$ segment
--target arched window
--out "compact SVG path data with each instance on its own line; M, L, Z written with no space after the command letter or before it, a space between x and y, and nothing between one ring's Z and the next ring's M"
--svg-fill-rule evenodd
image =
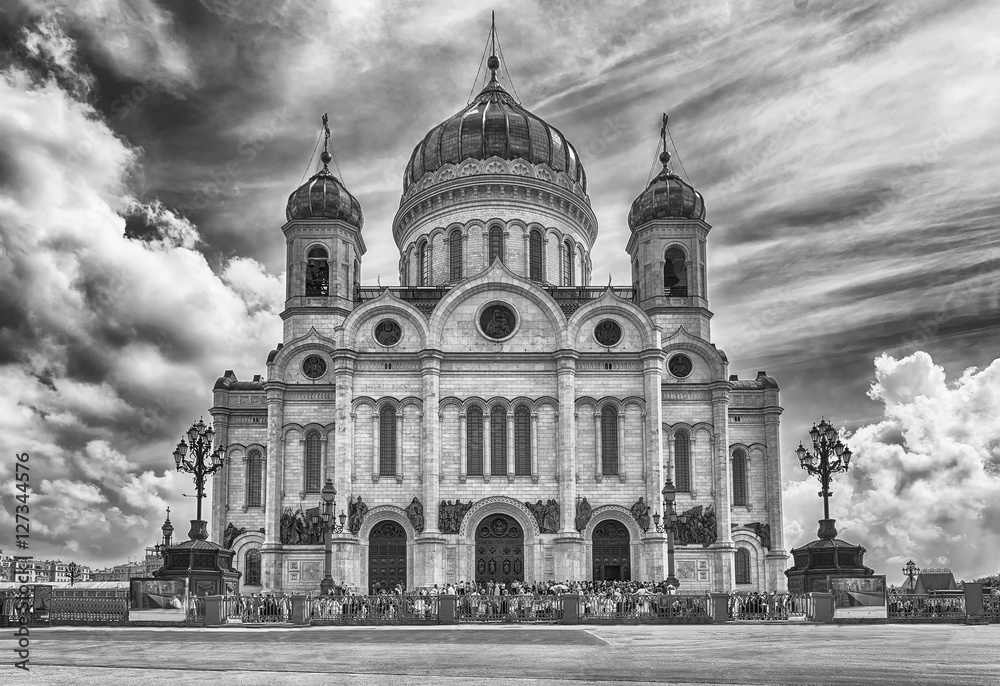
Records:
M673 297L686 297L688 293L688 282L685 255L681 249L676 247L671 247L664 254L663 282L664 294Z
M460 281L463 276L463 257L462 234L460 230L456 229L451 232L449 240L450 260L450 281Z
M611 406L604 406L601 416L602 475L619 475L618 410Z
M249 452L247 460L247 482L248 486L247 499L247 507L262 507L262 456L259 450L254 449Z
M563 286L569 286L573 285L573 267L572 262L573 258L571 241L567 240L560 245L560 267L561 271L560 278L560 284Z
M540 231L536 230L531 230L529 237L529 278L534 281L543 282L542 257L543 238Z
M747 506L746 465L746 453L742 450L736 450L733 455L732 464L733 498L733 506Z
M467 474L471 476L483 476L483 413L479 407L474 406L468 409L466 418L467 460Z
M353 284L356 291L360 286L360 262L356 258L353 262Z
M735 580L736 584L751 584L750 557L749 551L746 548L738 547L735 554Z
M396 428L397 421L395 408L387 404L380 411L379 444L379 476L396 476L397 433Z
M488 261L490 265L498 257L503 263L504 259L504 240L503 229L499 226L494 225L490 228L488 241L489 245Z
M305 478L305 491L308 493L317 493L321 491L321 480L322 450L320 433L317 431L311 431L306 435L305 446L305 462L304 466Z
M244 574L243 581L244 585L261 585L261 554L260 549L251 549L246 552L244 559Z
M565 263L566 273L566 286L573 286L575 283L575 253L573 244L571 240L567 239L565 243L566 248L565 253L566 259Z
M308 251L307 260L305 296L329 296L329 268L327 251L321 247L315 247Z
M515 475L531 475L531 459L530 412L528 408L522 405L517 407L514 414L515 444Z
M685 432L682 431L675 434L674 443L674 478L677 492L691 492L690 459L690 436Z
M507 475L507 419L505 407L495 406L491 412L490 433L491 475Z
M423 240L418 244L417 251L418 286L425 286L429 285L429 258L427 241Z
M401 267L401 278L400 280L401 286L409 286L409 265L410 255L407 251L403 256Z

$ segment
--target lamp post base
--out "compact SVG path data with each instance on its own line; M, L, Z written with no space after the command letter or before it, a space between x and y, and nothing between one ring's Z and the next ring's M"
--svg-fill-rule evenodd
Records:
M680 584L678 579L672 575L669 575L665 580L666 584L672 586L676 589L679 588Z
M332 577L326 577L321 580L320 589L322 595L328 595L332 592L333 588L333 582Z

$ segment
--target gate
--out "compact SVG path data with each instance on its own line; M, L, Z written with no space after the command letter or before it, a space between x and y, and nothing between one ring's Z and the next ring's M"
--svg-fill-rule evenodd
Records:
M490 579L497 583L505 583L509 586L514 581L524 581L524 534L520 525L512 517L497 514L485 517L479 524L476 531L476 557L475 580L478 586L484 586Z
M404 529L394 521L386 520L377 524L371 531L369 541L368 591L376 595L380 589L389 592L399 583L405 590L407 586L406 534Z
M630 550L630 538L628 530L624 524L612 519L608 519L599 523L595 528L593 535L593 580L597 581L610 580L620 580L627 581L631 580Z

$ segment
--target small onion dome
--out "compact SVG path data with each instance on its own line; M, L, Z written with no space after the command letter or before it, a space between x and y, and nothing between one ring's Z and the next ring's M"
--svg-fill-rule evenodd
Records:
M341 219L359 230L363 227L364 217L359 203L346 189L342 183L331 173L327 165L329 154L325 150L323 154L324 167L289 196L286 209L286 217L289 221L297 219Z
M579 182L586 193L586 174L577 152L562 133L519 105L515 100L497 81L495 75L469 106L430 130L414 150L404 172L404 192L425 175L436 171L446 164L459 164L467 159L482 160L494 157L510 160L519 158L533 164L543 163L555 171L565 172L574 183ZM492 56L489 66L494 72L500 62Z
M703 220L706 212L704 201L700 193L674 173L668 166L670 156L667 151L659 155L664 167L644 191L633 201L628 218L630 229L634 230L638 226L655 219L692 219Z

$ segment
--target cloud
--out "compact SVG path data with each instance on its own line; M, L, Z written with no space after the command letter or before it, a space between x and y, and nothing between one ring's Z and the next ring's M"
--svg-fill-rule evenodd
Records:
M167 502L179 503L186 479L173 472L170 454L180 433L211 404L211 384L227 367L255 371L281 335L277 313L283 298L282 280L251 258L216 258L214 267L198 249L203 242L196 226L155 199L138 200L129 184L143 154L113 131L83 95L55 74L13 66L0 72L0 310L5 314L0 324L0 450L6 455L28 452L32 487L32 553L38 557L64 553L69 541L80 561L95 564L119 561L156 541ZM44 23L25 39L34 51L63 66L72 64L73 44L52 23ZM0 461L0 480L12 477L11 460ZM13 493L0 494L4 509L12 511Z
M949 384L944 371L923 351L899 359L884 354L875 359L875 380L868 394L884 408L879 422L860 427L846 438L854 454L848 473L835 476L831 510L842 539L867 547L866 563L877 571L898 578L898 568L911 558L921 567L949 565L959 578L969 579L1000 569L1000 422L1000 358L984 369L969 368ZM818 519L819 507L814 478L787 484L785 491L785 515L790 545L800 545L814 538L814 530L802 523Z

